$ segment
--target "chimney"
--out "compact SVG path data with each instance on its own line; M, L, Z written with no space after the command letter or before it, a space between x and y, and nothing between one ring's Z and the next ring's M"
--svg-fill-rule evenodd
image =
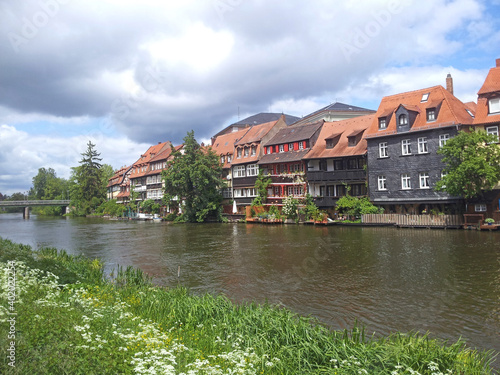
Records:
M453 84L453 79L450 73L449 72L446 78L446 90L450 92L453 96L454 93Z
M500 58L498 59L496 59L496 67L500 67Z

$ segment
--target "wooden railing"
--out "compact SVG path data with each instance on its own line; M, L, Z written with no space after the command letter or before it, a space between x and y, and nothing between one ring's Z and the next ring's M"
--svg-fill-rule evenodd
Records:
M369 224L393 224L397 226L412 227L458 227L464 224L463 215L412 215L390 214L367 214L362 216L362 223Z

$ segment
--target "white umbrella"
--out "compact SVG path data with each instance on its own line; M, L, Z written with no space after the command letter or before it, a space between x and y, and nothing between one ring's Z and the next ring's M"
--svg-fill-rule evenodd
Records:
M234 215L235 214L237 213L237 207L236 202L237 201L233 200L233 207L232 211Z

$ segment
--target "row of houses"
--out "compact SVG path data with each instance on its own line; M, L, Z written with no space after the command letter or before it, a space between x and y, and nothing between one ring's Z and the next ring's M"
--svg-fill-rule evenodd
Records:
M255 184L260 169L273 181L268 189L268 201L279 206L286 196L303 197L308 193L312 195L320 208L334 211L336 200L347 194L354 196L368 196L373 203L384 208L386 213L401 213L416 214L429 211L455 213L463 208L461 199L433 189L436 183L441 177L445 167L437 150L461 130L478 127L498 136L500 123L500 58L479 89L477 102L464 103L454 96L452 76L446 77L446 88L440 85L384 97L376 111L339 103L333 104L302 118L281 114L258 114L227 127L212 137L211 147L219 156L227 186L222 193L227 202L234 200L240 213L257 195ZM120 169L109 182L109 197L123 202L130 198L130 187L140 194L137 199L162 199L161 171L171 156L171 144L166 142L151 147L132 166ZM499 207L500 187L466 208L471 212L478 212L500 217Z

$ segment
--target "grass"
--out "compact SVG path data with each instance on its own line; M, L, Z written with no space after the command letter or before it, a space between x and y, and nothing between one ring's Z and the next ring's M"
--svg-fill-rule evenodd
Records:
M344 331L332 331L312 319L301 317L286 309L253 303L235 304L222 295L194 296L183 288L168 289L154 286L149 278L139 270L131 268L118 269L111 280L104 279L101 261L72 256L54 249L42 249L36 252L27 246L0 239L0 276L2 288L0 292L0 344L3 354L15 341L15 367L9 366L8 353L0 357L0 374L272 374L492 374L491 364L493 353L470 350L461 342L450 345L413 333L399 333L380 339L365 336L362 326ZM16 273L15 338L9 340L10 318L8 288L8 262L13 260Z

